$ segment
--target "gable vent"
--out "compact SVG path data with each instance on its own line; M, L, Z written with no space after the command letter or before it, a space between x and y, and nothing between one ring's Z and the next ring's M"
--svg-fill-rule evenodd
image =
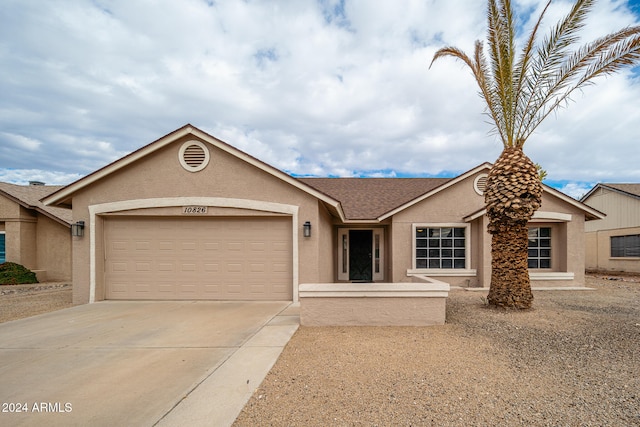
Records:
M205 168L209 161L209 152L206 146L201 141L188 141L182 145L179 154L179 159L183 168L191 172L196 172Z
M201 165L205 160L205 155L204 150L200 147L196 145L189 145L185 150L183 156L185 163L191 167L197 167Z
M486 186L488 175L486 174L480 174L482 175L478 175L474 181L474 189L478 195L483 195L486 188Z

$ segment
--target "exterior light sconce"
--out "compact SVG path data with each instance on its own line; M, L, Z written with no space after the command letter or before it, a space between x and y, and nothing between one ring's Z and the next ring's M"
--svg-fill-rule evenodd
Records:
M310 221L306 221L303 225L303 236L306 237L310 237L311 235L311 225Z
M84 236L84 232L85 222L83 221L77 221L77 222L71 225L71 235L74 237L82 237Z

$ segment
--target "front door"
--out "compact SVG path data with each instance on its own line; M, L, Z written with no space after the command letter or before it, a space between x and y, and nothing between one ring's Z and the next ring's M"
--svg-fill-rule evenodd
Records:
M355 229L341 228L338 232L338 280L343 281L365 282L380 281L384 280L384 228Z
M372 281L372 275L373 271L372 264L372 255L373 233L371 230L349 230L349 280L354 281L364 281L368 282Z

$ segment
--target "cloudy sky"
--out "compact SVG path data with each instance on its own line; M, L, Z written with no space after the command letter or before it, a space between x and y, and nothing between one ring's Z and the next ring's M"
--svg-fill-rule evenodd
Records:
M235 0L1 0L0 7L0 181L22 183L37 179L52 184L67 184L189 123L291 174L318 176L453 176L498 157L503 145L491 132L472 74L460 63L446 57L428 68L436 49L450 44L472 53L474 40L486 38L485 1L473 0L340 0L239 1ZM640 66L601 80L575 95L569 107L548 118L526 144L525 152L548 171L548 183L577 198L598 182L640 182ZM584 42L625 26L640 24L640 0L599 0L584 31ZM518 0L514 3L521 17L538 16L542 0ZM569 11L570 2L556 0L548 14L547 27Z

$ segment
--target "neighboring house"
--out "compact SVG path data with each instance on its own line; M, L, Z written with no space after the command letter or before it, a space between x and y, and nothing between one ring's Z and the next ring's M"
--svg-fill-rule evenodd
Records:
M586 268L590 270L603 270L640 273L640 184L601 184L597 185L582 198L582 202L606 214L606 218L588 223L585 228L586 234Z
M107 299L297 300L300 283L369 282L415 282L430 277L458 286L490 286L491 240L488 232L482 190L490 164L486 163L452 179L428 178L388 179L366 178L296 178L261 161L188 124L179 129L42 199L47 205L72 208L74 221L85 221L85 237L73 237L73 263L74 303L84 303ZM530 267L534 286L582 286L584 277L584 221L603 217L599 212L545 185L542 206L533 219L530 230Z
M70 209L48 206L41 203L40 199L62 188L61 186L47 186L39 182L32 182L26 186L0 182L0 262L13 262L23 265L36 273L39 281L71 281L71 242L70 227L72 214Z

